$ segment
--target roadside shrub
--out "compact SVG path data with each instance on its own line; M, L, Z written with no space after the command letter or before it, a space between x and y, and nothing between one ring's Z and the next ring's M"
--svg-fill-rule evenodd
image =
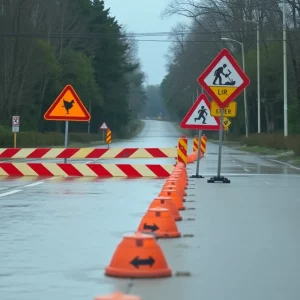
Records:
M44 133L34 132L21 132L17 134L17 147L45 147L64 146L64 134L55 132ZM88 144L89 142L100 141L101 139L100 134L72 133L69 133L69 142L73 142L84 143ZM0 147L3 148L13 147L13 133L10 131L0 131Z
M244 136L240 139L240 143L243 145L250 146L256 146L276 149L279 150L293 150L298 156L300 153L300 135L298 134L291 135L287 137L284 137L282 133L266 134L268 133L262 133L258 134L250 134L247 140Z

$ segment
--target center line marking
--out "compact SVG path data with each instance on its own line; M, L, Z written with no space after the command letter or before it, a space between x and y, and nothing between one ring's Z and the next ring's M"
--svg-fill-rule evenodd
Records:
M23 186L26 187L31 187L39 185L44 183L44 181L39 181L37 182Z
M17 193L23 191L21 190L13 190L2 194L0 194L0 197L2 197Z

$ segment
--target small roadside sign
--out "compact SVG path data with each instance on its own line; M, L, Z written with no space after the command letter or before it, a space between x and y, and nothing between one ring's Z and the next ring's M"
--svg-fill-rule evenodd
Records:
M14 148L16 148L17 144L17 134L19 131L20 121L20 117L18 116L12 116L12 130L14 137Z
M228 118L224 117L223 124L226 129L228 129L231 124L231 122Z
M211 116L210 112L211 108L211 106L210 102L205 94L200 94L198 98L194 103L180 124L180 127L184 129L208 130L219 130L220 128L220 119L217 117Z
M44 116L44 120L61 121L88 121L92 118L89 113L74 89L71 85L66 85L60 94L47 111Z
M231 102L230 102L228 106L224 108L224 117L236 117L237 111L237 102L233 101ZM211 108L210 112L212 116L215 116L220 117L221 115L221 109L215 101L212 101L211 104Z
M18 116L13 116L12 119L12 126L19 126L20 124L20 117Z
M107 124L104 122L103 123L100 127L101 130L107 130L108 128Z
M12 132L15 133L19 132L20 121L20 117L18 116L12 116Z
M250 84L250 80L241 68L228 49L223 49L216 57L207 68L199 77L198 82L207 92L218 105L221 108L225 108L232 101Z

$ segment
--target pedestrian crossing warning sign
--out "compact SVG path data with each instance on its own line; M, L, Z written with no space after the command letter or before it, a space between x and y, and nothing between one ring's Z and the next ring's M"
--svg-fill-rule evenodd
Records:
M180 127L184 129L188 129L209 130L219 130L220 128L220 118L212 116L211 115L210 111L211 107L210 101L208 99L205 94L200 94L199 98L198 98L190 109L187 114L181 122Z
M224 48L217 56L203 73L202 73L198 79L198 83L202 86L218 105L220 108L224 108L242 92L250 83L249 79L228 50Z
M47 111L44 116L44 120L67 121L89 121L91 117L89 113L77 94L74 89L71 85L67 85L60 94Z

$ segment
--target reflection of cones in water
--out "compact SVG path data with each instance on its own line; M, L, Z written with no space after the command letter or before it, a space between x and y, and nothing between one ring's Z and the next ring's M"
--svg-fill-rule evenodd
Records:
M138 229L139 232L156 234L155 235L160 238L176 238L181 236L181 233L179 232L173 216L169 210L164 208L160 208L150 208L146 213L142 219Z
M175 190L166 189L162 189L162 190L159 195L160 196L167 197L171 197L173 202L174 202L178 210L185 210L182 199L179 196Z
M167 277L172 276L172 272L168 265L164 255L154 236L137 232L137 233L123 236L123 239L117 247L109 266L105 268L105 275L114 277L133 278L150 278Z
M110 295L98 296L93 299L96 300L140 300L142 299L138 296L125 294L119 293L118 292Z
M173 216L175 221L181 221L182 219L182 218L175 204L170 197L156 197L152 202L149 207L149 209L152 208L163 208L168 209Z

